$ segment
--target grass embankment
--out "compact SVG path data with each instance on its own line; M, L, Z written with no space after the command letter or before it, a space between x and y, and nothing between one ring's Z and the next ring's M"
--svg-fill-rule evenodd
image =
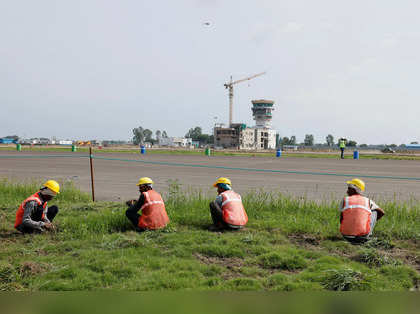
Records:
M208 210L209 199L199 193L184 196L176 181L171 183L170 192L165 196L166 206L172 223L162 231L135 233L123 214L125 207L122 203L89 203L89 196L68 185L63 185L62 192L52 204L57 204L61 210L55 221L59 231L53 234L29 235L24 236L14 232L13 227L15 210L23 199L37 190L37 184L23 185L2 181L0 185L0 290L87 290L110 289L145 290L174 290L179 289L212 290L398 290L418 289L420 261L420 205L418 201L402 203L380 203L388 214L378 223L375 234L377 238L363 246L354 246L342 240L338 232L338 221L337 202L333 201L319 204L303 199L293 199L284 195L258 192L242 197L250 219L246 229L238 232L213 233L207 230L211 220Z
M275 157L275 151L270 152L264 151L241 151L219 150L212 150L210 155L215 156L258 157ZM282 158L287 158L291 157L300 158L318 158L339 159L340 152L317 152L307 151L295 152L283 151L281 157ZM399 160L420 160L420 156L408 153L404 154L379 154L365 153L361 150L358 158L363 159ZM201 156L205 153L204 149L154 149L147 149L147 154L166 155L190 155ZM45 146L22 146L22 151L35 152L66 152L71 153L71 147ZM139 148L131 146L126 148L121 148L105 147L100 149L94 146L93 150L95 154L106 153L116 153L139 154ZM16 150L15 146L0 146L0 151L14 151ZM82 153L89 153L89 147L77 147L77 152ZM349 150L345 155L345 159L353 159L353 152Z

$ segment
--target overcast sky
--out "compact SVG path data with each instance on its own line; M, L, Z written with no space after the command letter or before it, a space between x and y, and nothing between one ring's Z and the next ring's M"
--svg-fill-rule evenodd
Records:
M419 85L420 67L420 5L418 1L366 0L271 0L246 1L190 0L165 1L119 0L48 1L44 0L0 0L0 136L16 134L22 137L57 137L63 139L130 139L132 128L140 126L154 130L166 130L169 136L183 136L190 127L202 126L204 131L210 133L214 122L228 122L228 94L223 85L230 78L238 79L267 70L265 75L235 86L234 107L234 121L252 125L251 99L267 98L275 101L273 127L283 136L295 135L302 142L305 134L314 134L316 142L325 142L326 134L353 139L360 143L408 143L420 139L420 89Z

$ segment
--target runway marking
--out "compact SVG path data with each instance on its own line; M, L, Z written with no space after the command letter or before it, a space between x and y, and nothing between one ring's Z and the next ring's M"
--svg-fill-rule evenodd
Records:
M277 173L284 174L313 175L329 176L348 177L370 178L385 179L397 180L420 181L420 177L406 177L390 176L372 175L368 175L345 173L314 172L310 171L275 170L271 169L246 168L236 167L209 165L191 164L170 162L150 161L117 158L103 157L92 155L93 160L94 159L113 161L134 162L139 163L161 165L183 167L205 168L216 169L233 170L255 172ZM11 156L0 156L0 158L7 159L17 158L21 159L30 158L67 158L89 158L89 155L48 155L44 156L38 155L29 155L19 156L13 155Z

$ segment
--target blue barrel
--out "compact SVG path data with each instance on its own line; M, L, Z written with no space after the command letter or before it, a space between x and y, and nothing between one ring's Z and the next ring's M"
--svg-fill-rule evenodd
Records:
M276 153L276 157L281 157L281 150L279 149L277 149Z
M355 150L353 153L353 159L359 159L359 151Z
M140 150L141 154L145 154L146 153L146 149L144 145L143 144L140 148Z

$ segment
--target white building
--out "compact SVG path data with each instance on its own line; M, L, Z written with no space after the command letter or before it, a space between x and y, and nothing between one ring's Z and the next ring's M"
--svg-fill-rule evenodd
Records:
M223 127L215 127L214 132L215 146L217 147L241 149L251 149L255 150L264 149L276 149L276 130L271 129L271 124L274 101L261 99L261 100L252 100L253 108L252 106L253 117L256 122L255 127L248 127L244 124L240 123L231 124L229 128Z
M165 138L160 137L159 136L158 141L159 146L176 147L188 147L188 148L192 146L192 138L175 137L171 137Z

